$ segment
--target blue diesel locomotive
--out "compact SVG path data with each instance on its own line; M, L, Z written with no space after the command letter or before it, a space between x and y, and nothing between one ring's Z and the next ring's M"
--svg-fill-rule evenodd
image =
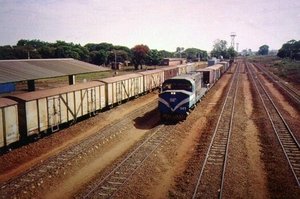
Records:
M202 97L206 92L207 88L204 88L202 78L202 73L196 72L192 72L194 73L189 73L180 75L167 80L162 84L162 91L159 95L158 103L158 107L160 111L162 120L185 120L190 111Z

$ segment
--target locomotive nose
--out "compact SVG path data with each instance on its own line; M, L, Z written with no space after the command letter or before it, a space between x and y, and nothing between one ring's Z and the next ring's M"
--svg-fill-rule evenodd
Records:
M189 95L186 93L185 93L178 91L174 91L170 92L165 92L160 94L159 97L159 109L160 109L162 113L171 114L184 114L189 110L188 106L189 100Z

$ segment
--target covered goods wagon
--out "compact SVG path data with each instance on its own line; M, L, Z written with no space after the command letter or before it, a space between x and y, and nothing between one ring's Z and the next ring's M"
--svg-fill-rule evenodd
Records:
M164 72L164 80L166 80L176 76L179 75L179 68L175 66L169 66L161 68Z
M4 147L16 142L20 140L19 136L18 113L18 106L17 102L10 99L4 98L0 98L0 148Z
M107 106L112 106L115 104L119 104L124 100L128 100L133 97L136 97L144 92L144 89L143 74L134 73L132 74L122 75L120 76L110 77L98 80L106 84L106 98Z
M212 86L214 83L214 78L215 72L214 74L214 69L209 67L204 68L198 69L197 68L196 72L199 72L203 74L203 86L208 87Z
M18 112L20 131L20 135L23 136L28 137L42 133L46 133L49 131L54 132L60 129L58 125L69 122L76 122L77 119L83 116L95 114L99 110L105 107L105 84L97 81L51 89L13 95L8 97L18 102Z
M140 72L138 73L143 75L144 83L144 90L145 92L150 91L157 88L161 86L164 80L164 71L159 69L155 69L157 70L151 70Z

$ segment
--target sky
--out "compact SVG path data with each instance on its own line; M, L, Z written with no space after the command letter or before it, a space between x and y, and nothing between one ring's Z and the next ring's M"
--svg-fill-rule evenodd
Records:
M16 45L20 39L38 39L42 41L54 43L58 40L84 45L88 43L100 43L104 42L131 48L139 44L147 45L151 49L163 50L174 52L177 47L190 48L197 48L202 50L211 51L215 42L219 40L226 40L229 48L233 40L230 35L235 34L234 41L236 50L250 49L257 52L260 46L268 45L270 50L279 50L283 44L293 39L300 40L300 0L193 0L65 0L0 0L0 46L9 45Z

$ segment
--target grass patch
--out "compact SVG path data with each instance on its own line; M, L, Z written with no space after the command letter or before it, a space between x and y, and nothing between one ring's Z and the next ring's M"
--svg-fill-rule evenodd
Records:
M297 62L293 60L287 59L282 59L276 56L251 56L247 58L250 62L254 62L259 63L267 68L276 75L283 79L284 81L292 83L293 85L297 85L297 87L300 87L300 62Z

